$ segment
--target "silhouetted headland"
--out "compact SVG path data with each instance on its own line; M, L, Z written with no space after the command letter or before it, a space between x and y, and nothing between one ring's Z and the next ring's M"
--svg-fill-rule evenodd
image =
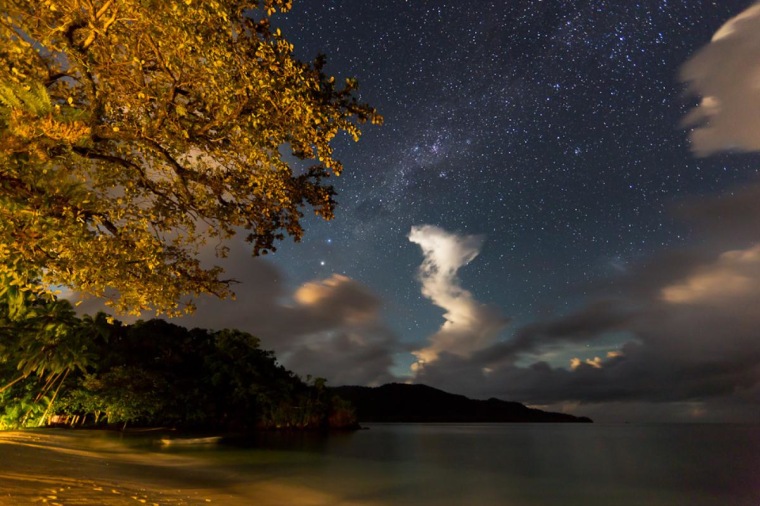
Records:
M520 423L532 422L545 423L592 423L592 419L561 413L548 412L530 408L518 402L508 402L493 398L486 400L474 400L461 395L452 394L426 385L391 383L379 387L345 386L332 388L333 392L355 406L358 422L484 423L492 422L505 423L509 422Z

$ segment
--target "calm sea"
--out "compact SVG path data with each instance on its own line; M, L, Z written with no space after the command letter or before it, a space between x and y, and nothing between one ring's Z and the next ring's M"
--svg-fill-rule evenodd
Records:
M327 493L339 504L408 505L422 506L467 505L479 506L590 505L618 506L633 505L681 505L760 506L760 426L719 425L501 424L434 424L384 425L374 424L367 430L324 437L311 434L271 434L260 438L251 448L211 450L203 456L257 479L266 478Z

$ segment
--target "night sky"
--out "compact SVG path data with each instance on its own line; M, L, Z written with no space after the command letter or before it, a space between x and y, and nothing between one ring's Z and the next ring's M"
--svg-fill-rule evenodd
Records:
M187 325L242 328L256 335L297 373L324 376L334 385L413 381L480 398L494 397L591 416L597 420L760 421L760 153L760 14L756 8L710 43L723 24L754 5L750 0L473 0L299 0L291 13L273 18L304 60L325 52L330 74L359 78L362 99L376 107L386 119L383 127L366 126L360 143L338 138L335 149L347 170L334 181L340 205L332 222L308 218L303 242L285 241L274 255L252 261L240 247L225 267L241 281L236 302L204 300Z

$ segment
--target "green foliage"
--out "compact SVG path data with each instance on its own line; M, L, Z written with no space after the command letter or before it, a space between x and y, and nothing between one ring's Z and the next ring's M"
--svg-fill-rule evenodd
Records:
M0 393L0 430L9 430L27 427L34 427L44 424L47 410L51 403L51 398L39 394L40 383L36 381L30 381L11 390L6 390Z
M303 234L301 222L305 208L331 220L335 205L333 188L324 181L343 169L330 144L342 132L357 140L363 122L381 123L382 119L372 107L357 101L355 79L340 82L324 73L324 57L307 64L294 58L292 45L270 24L273 14L290 10L291 0L200 0L172 1L134 0L3 0L0 4L0 272L8 278L28 269L43 287L63 286L108 299L118 310L138 313L147 308L173 314L194 308L187 297L202 294L230 295L229 284L219 268L200 265L198 249L207 243L218 244L242 231L254 254L275 250L275 243L288 235L298 240ZM290 167L291 155L304 161L306 169Z
M28 291L6 279L0 286L0 407L4 412L0 417L0 426L7 427L35 425L45 421L60 390L72 373L83 373L92 365L93 353L90 348L91 338L88 321L77 318L70 304L66 301L44 296Z
M159 320L141 321L129 326L109 322L100 314L90 321L97 322L100 332L94 339L97 358L87 374L76 375L55 403L55 412L92 423L102 420L108 422L210 429L243 430L255 428L323 428L329 426L332 408L322 379L304 381L277 363L273 352L260 349L258 339L244 332L233 330L210 331L202 329L188 329Z
M331 399L331 404L328 417L328 426L336 428L351 428L356 426L357 422L357 416L355 407L349 402L334 394Z
M325 380L308 378L304 381L280 365L271 351L262 350L258 338L237 330L212 331L201 329L188 329L161 320L139 321L132 325L124 325L103 314L78 318L68 301L47 297L6 282L0 285L0 429L34 426L46 423L54 415L64 415L66 420L87 423L155 425L210 429L293 428L324 428L337 420L335 410L344 409L326 395Z
M66 408L65 411L76 413L92 413L94 421L100 417L95 413L103 413L107 423L150 421L162 408L163 400L160 395L166 390L163 378L155 374L148 374L139 367L116 366L100 374L88 374L80 380L80 388L66 394L72 395L73 407L67 398L58 403L57 407Z

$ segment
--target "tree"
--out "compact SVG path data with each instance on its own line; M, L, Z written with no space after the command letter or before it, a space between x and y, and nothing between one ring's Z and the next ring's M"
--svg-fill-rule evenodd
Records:
M0 414L0 428L44 423L62 387L71 373L85 372L90 365L93 355L90 345L95 327L88 318L80 321L68 301L38 297L31 292L23 291L0 275L0 406L5 411Z
M270 22L271 15L291 9L291 0L0 0L0 269L22 287L64 286L108 299L118 310L137 313L148 308L174 315L193 306L180 307L183 296L204 294L231 295L220 268L203 265L197 255L204 244L216 245L217 256L225 256L224 240L242 232L255 255L275 250L275 243L288 235L299 241L303 233L301 222L305 208L331 220L335 206L333 188L324 179L343 170L330 144L341 131L358 141L361 122L382 123L375 109L358 101L356 80L348 79L341 85L325 73L323 56L308 64L293 57L293 47ZM288 163L292 156L305 162Z
M14 384L3 414L4 392L0 391L0 427L17 426L46 420L46 415L57 415L55 419L69 423L121 423L209 430L300 429L348 428L357 426L351 406L330 396L324 379L307 377L306 382L278 363L273 352L261 349L259 339L242 331L230 329L215 331L195 328L190 330L158 319L123 325L100 314L94 318L82 318L80 327L91 333L90 347L94 356L87 367L77 369L43 402L52 409L43 410L32 401L41 389L41 381ZM16 374L0 362L0 379Z

